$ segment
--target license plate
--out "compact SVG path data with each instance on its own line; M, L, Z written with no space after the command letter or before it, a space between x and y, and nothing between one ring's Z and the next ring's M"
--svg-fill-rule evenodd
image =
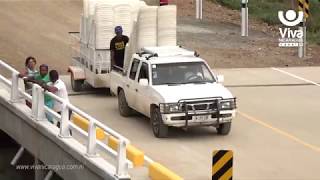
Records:
M204 121L209 119L209 115L203 115L201 116L193 116L193 120L198 121Z

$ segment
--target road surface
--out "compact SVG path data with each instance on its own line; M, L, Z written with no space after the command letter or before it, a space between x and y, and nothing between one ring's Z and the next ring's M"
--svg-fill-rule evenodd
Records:
M320 109L320 87L319 67L312 68L291 68L279 69L275 68L239 69L220 69L216 71L225 75L226 84L238 99L238 114L233 122L231 134L224 136L217 135L215 129L211 127L192 128L188 131L172 128L168 139L158 139L153 136L149 121L146 117L139 115L128 118L120 117L118 110L116 97L110 97L103 93L93 94L71 95L71 101L85 111L130 139L133 144L144 151L146 155L163 164L186 179L211 179L211 154L213 150L222 149L229 149L234 151L234 179L319 179L317 173L320 169L320 130Z

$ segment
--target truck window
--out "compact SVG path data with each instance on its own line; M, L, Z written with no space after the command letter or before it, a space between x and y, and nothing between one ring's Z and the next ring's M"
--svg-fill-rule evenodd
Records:
M130 79L135 80L135 79L137 72L139 64L140 61L136 59L132 62L132 64L129 76Z
M149 77L148 64L146 63L142 63L142 65L140 69L138 80L139 83L140 79L148 79L149 81Z

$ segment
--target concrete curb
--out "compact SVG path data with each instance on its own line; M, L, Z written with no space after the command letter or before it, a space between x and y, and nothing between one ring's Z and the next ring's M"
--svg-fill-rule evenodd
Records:
M148 168L149 170L149 175L152 180L164 180L162 179L171 180L180 180L184 179L182 178L159 163L155 162L148 162L149 164ZM127 158L131 161L132 161L134 167L140 167L144 165L145 158L144 154L145 153L134 146L130 144L128 145L127 146L126 152ZM107 145L114 150L117 151L119 140L114 137L110 135L106 135L104 131L101 128L97 128L96 131L97 139L102 140L107 140ZM82 129L86 131L88 131L89 124L88 120L78 115L73 113L71 117L71 120L78 126Z
M149 168L149 175L152 180L180 180L184 179L182 178L162 165L156 162L152 162L154 163L150 163Z
M134 167L136 167L143 166L144 162L144 152L140 150L132 145L128 144L126 153L128 159L133 162ZM112 148L112 149L116 151L118 147L119 142L118 141L115 137L111 136L109 136L108 139L108 146Z
M82 129L87 132L88 130L89 125L89 121L86 119L74 113L72 113L71 119L74 123L75 124ZM96 135L97 139L102 140L106 139L106 136L104 132L101 128L96 128Z

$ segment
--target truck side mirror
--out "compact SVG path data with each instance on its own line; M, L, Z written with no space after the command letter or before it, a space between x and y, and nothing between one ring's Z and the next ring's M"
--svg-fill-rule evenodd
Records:
M223 83L224 81L224 76L222 75L217 75L217 82L219 83Z
M149 83L148 79L140 79L139 81L139 85L144 86L148 86L149 84Z

